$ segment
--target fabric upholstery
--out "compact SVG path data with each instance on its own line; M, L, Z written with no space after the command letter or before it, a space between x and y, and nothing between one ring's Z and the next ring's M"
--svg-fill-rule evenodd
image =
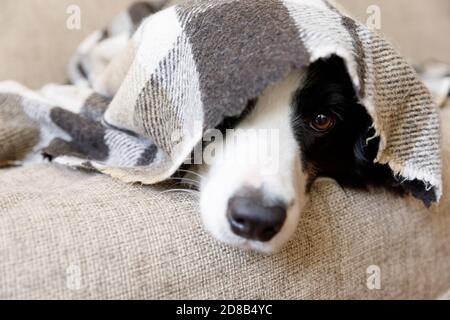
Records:
M343 190L331 180L318 181L314 186L311 197L295 236L281 253L269 256L242 251L219 244L205 232L201 224L195 195L186 194L162 193L164 186L149 187L128 185L97 173L77 171L55 165L44 164L0 171L0 298L108 298L112 299L191 298L285 298L289 299L376 298L436 298L448 289L450 281L450 209L448 197L442 200L440 206L428 211L417 201L410 199L399 199L381 190L365 193ZM381 273L381 290L367 289L367 268L373 265L379 266ZM74 269L81 274L80 290L74 290L71 285ZM450 109L443 111L445 119L450 119ZM444 136L450 137L450 127L446 126ZM446 144L445 154L450 154L450 147ZM450 166L447 156L444 163L446 168ZM449 190L447 181L443 189Z
M49 82L64 83L67 79L66 68L70 56L82 40L93 30L103 27L119 11L124 9L135 0L20 0L1 0L0 5L0 23L2 32L0 34L0 60L5 62L0 69L0 80L13 79L35 89ZM374 5L381 9L382 17L381 30L387 37L401 52L405 56L422 63L432 59L450 63L450 42L441 40L445 38L445 30L449 30L450 24L448 17L450 2L446 0L434 0L432 4L421 0L337 0L361 21L366 22L372 15L367 13L369 7ZM81 29L68 30L65 26L69 15L65 12L69 6L74 4L80 7L82 15ZM52 40L50 46L46 42L49 38Z
M0 171L0 298L148 299L163 298L296 299L369 298L435 298L447 289L450 282L450 227L449 202L442 202L441 207L428 211L415 200L400 200L382 191L374 191L369 194L342 189L329 179L315 183L309 203L294 237L281 253L269 256L231 248L218 243L205 232L201 224L195 195L162 193L163 187L148 187L127 185L102 175L43 164ZM369 290L366 285L368 277L367 268L373 265L379 266L381 273L381 290ZM80 274L80 289L71 286L74 270Z

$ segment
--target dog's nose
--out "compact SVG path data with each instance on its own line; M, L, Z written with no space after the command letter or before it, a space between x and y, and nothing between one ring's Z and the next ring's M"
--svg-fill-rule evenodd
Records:
M231 229L235 234L248 239L261 241L264 242L271 240L281 229L286 218L286 207L280 204L268 206L263 204L261 197L247 196L234 196L229 200L228 205L227 217L231 227Z

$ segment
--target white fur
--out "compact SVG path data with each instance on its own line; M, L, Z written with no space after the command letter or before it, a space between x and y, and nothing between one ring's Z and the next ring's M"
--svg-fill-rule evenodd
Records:
M292 97L302 82L302 73L298 71L292 73L283 81L267 88L259 98L255 109L238 126L238 130L249 130L253 131L266 130L278 132L276 146L262 147L252 139L237 139L238 131L230 131L223 140L219 139L213 143L217 153L213 160L202 166L200 172L203 177L201 182L200 203L202 220L212 235L223 242L243 248L256 250L268 253L276 251L291 237L297 226L302 207L305 202L305 193L306 177L301 168L300 153L299 146L294 136L291 123ZM249 185L254 188L263 188L266 197L280 199L288 205L287 218L280 232L268 242L262 242L245 239L234 234L231 230L226 217L228 200L241 188ZM257 157L257 162L245 156L250 154ZM261 142L268 144L270 139Z

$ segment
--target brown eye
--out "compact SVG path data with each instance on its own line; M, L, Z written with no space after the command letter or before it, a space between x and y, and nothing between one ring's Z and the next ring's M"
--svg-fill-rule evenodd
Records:
M335 119L334 117L322 114L320 114L316 116L316 117L312 122L311 120L310 126L315 130L320 132L324 132L329 130L333 127L335 123Z

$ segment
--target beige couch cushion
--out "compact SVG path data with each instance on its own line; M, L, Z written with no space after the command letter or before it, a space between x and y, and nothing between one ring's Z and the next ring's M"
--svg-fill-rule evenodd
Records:
M0 5L0 58L2 64L0 71L0 80L12 79L17 80L33 88L37 88L50 82L64 83L67 79L65 70L70 56L79 44L90 32L104 26L117 13L135 0L19 0L1 0ZM371 5L378 5L381 9L381 29L403 54L420 62L436 59L450 63L450 41L444 41L446 35L444 31L450 29L450 20L448 16L450 5L449 0L436 0L432 2L420 0L337 0L362 21L366 21L368 17L367 8ZM78 5L81 10L81 29L70 30L66 29L66 21L69 16L66 12L68 5Z
M14 79L30 87L37 88L51 82L62 83L67 82L66 68L69 58L83 39L91 32L106 25L115 14L119 12L135 0L94 0L1 0L0 5L0 60L2 64L0 71L0 80ZM70 15L66 13L68 7L75 4L79 6L81 13L81 28L69 30L66 26L66 22Z
M161 194L158 188L125 185L102 175L79 172L51 165L40 165L1 171L0 177L0 298L139 298L143 299L160 298L296 298L434 298L447 289L450 282L450 215L441 210L429 212L408 201L401 201L382 192L374 192L370 195L341 189L329 180L315 184L311 201L294 238L282 253L270 256L236 250L219 244L206 233L201 225L194 196L183 194ZM381 268L381 290L370 290L366 287L367 277L366 270L372 264ZM81 287L73 286L73 277L80 273Z
M335 298L436 298L450 287L450 205L447 198L430 212L413 199L399 199L380 190L369 193L344 190L330 180L319 181L314 185L310 200L295 236L281 253L270 256L237 250L220 244L207 234L201 224L195 195L162 193L163 187L148 187L127 185L102 175L77 171L48 164L0 170L0 298L130 298L134 299L171 298L244 298L330 299ZM374 265L380 268L381 290L369 290L367 269ZM450 110L446 110L445 117L450 118ZM450 126L445 134L450 137Z

